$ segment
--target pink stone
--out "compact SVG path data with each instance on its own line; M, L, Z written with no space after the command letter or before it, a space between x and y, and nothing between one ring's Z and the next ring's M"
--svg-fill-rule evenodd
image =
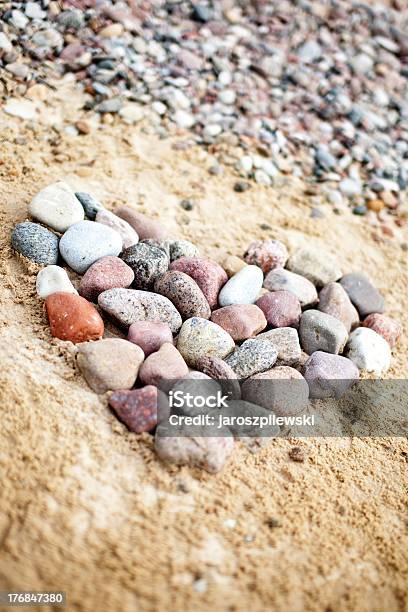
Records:
M374 313L367 316L363 321L362 325L373 330L383 337L387 341L391 348L394 347L402 333L402 326L399 321L384 314Z
M348 332L359 325L359 316L358 312L351 302L346 292L340 284L336 282L331 282L322 289L319 294L319 299L318 310L339 319L344 325Z
M236 342L250 338L262 331L267 325L266 319L261 309L257 306L253 304L240 304L227 306L214 311L211 316L211 321L218 324L226 331L227 331Z
M134 279L134 271L124 262L120 258L112 256L107 256L98 260L89 267L82 279L78 290L80 295L91 301L96 302L99 294L108 289L121 288L126 288L130 286Z
M109 405L113 409L117 416L128 428L131 432L140 433L150 431L156 427L158 420L162 420L162 412L166 412L163 394L162 395L154 385L148 385L142 388L133 390L118 390L111 394L109 398ZM159 393L160 395L160 405L158 410Z
M250 264L259 266L266 275L271 270L278 267L284 267L288 258L288 252L285 245L281 242L276 240L266 240L264 241L256 241L250 244L244 255L245 261Z
M256 304L263 312L269 325L274 328L285 327L297 327L301 314L301 308L300 303L294 294L284 290L280 291L269 292L257 300Z
M193 278L203 293L212 309L216 307L219 292L223 285L227 282L228 278L226 273L218 263L208 258L190 257L182 257L170 264L170 270L175 270L183 272Z
M145 321L138 321L130 325L128 332L128 340L133 343L138 345L144 352L146 357L159 350L164 343L173 343L173 337L170 328L166 323Z
M139 378L145 384L152 384L156 386L160 385L163 391L174 384L174 380L182 378L188 374L188 367L179 351L175 348L173 344L164 343L157 352L151 354L144 362L139 371Z
M126 221L131 225L138 235L140 240L149 239L162 240L168 237L165 228L157 221L127 206L124 206L115 211L115 214Z

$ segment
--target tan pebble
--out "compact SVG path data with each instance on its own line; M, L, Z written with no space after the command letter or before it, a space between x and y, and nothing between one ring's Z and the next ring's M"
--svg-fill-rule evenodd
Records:
M120 37L123 33L123 26L119 23L115 23L105 27L101 30L99 31L99 35L103 38L109 38Z
M90 133L91 131L91 127L89 123L83 120L79 120L75 122L75 126L80 134L84 134L85 135Z
M221 265L226 272L229 278L233 276L243 268L247 265L245 261L238 257L234 255L227 255L222 261Z

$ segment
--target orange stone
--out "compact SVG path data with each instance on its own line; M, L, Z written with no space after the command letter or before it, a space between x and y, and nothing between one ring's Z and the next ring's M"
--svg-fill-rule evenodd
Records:
M378 213L379 212L384 208L384 203L383 201L379 199L374 199L376 200L368 200L367 203L367 207L368 209Z
M102 319L95 307L84 298L73 294L62 292L57 292L48 296L45 301L45 305L50 323L51 334L59 339L78 343L90 340L96 340L102 337L104 330L104 324Z

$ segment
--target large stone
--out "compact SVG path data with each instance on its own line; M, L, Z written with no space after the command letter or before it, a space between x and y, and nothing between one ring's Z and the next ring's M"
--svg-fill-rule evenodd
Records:
M305 410L308 403L309 393L308 385L303 376L296 370L288 366L279 366L269 370L252 376L243 382L242 389L242 396L244 400L248 401L261 406L268 410L272 411L279 416L289 416L298 414Z
M104 291L115 288L125 288L130 286L134 278L134 274L131 268L118 257L107 256L99 259L89 267L82 279L79 288L79 293L89 301L96 302L99 295Z
M97 213L103 210L105 210L103 205L91 195L85 192L76 192L75 195L81 204L84 210L86 217L91 220L95 220Z
M12 232L11 241L12 247L19 253L28 259L36 263L53 265L57 264L59 252L58 247L59 239L55 234L39 224L26 221L16 225Z
M287 263L287 268L291 271L305 277L318 287L322 287L327 284L338 280L343 275L334 257L325 251L305 248L296 251L290 257Z
M188 367L179 351L174 346L172 343L164 343L157 352L152 353L149 357L147 357L140 370L139 375L140 380L145 384L159 386L162 390L166 390L171 387L171 383L178 379L188 375Z
M391 360L391 350L387 341L380 335L370 328L361 327L351 332L346 348L346 354L360 370L374 373L378 376L383 375L389 369Z
M334 317L316 310L308 310L302 314L300 321L299 332L301 345L305 352L310 355L319 350L335 354L341 353L347 341L348 335L347 330L342 322Z
M368 315L374 313L383 313L385 308L384 298L372 284L368 278L363 273L352 273L344 275L340 282L341 285L348 295L351 301L356 307L361 317L364 318Z
M318 295L315 286L305 277L285 269L281 268L275 268L269 272L264 281L263 286L270 291L278 291L282 290L287 291L295 295L298 299L302 307L305 307L313 305L318 301Z
M299 364L301 357L301 349L297 330L291 327L280 327L257 335L257 339L267 340L271 341L278 353L276 365L286 365L290 366Z
M207 300L211 309L216 308L219 293L221 288L228 279L225 272L218 263L208 258L190 257L181 257L172 263L170 267L171 271L178 271L183 272L191 277L197 283Z
M146 357L159 350L164 343L173 343L173 338L171 330L167 323L144 321L138 321L131 324L129 328L127 337L129 341L134 343L141 347Z
M163 409L164 397L154 385L148 385L139 389L127 390L119 390L112 393L109 398L109 404L116 414L119 420L123 422L131 432L138 433L152 431L156 426L162 415Z
M319 293L319 299L318 310L339 319L344 325L349 333L351 329L353 329L359 325L359 316L357 311L351 302L347 294L343 288L339 283L332 282L325 286Z
M157 279L167 271L169 266L169 260L167 254L161 249L151 245L143 243L138 243L124 250L121 257L126 264L133 270L135 278L134 277L133 286L138 289L149 290L153 288L155 280Z
M214 356L222 359L231 353L235 346L233 339L227 332L218 325L205 319L194 317L184 322L179 334L177 344L177 348L183 356L188 365L195 367L200 358L206 356Z
M103 321L95 307L82 297L71 293L61 292L57 292L49 295L45 301L45 305L50 325L51 334L59 339L76 343L85 342L89 340L96 340L102 337L104 330L104 325Z
M115 211L115 214L125 220L135 230L138 235L140 240L149 239L163 240L167 237L167 233L164 227L160 223L154 219L150 218L143 214L138 212L127 206L124 206Z
M244 255L245 263L256 265L260 267L265 275L274 268L283 268L285 265L288 258L288 252L285 245L281 242L276 240L267 240L263 241L256 241L250 244Z
M59 244L60 252L65 262L75 271L82 275L94 262L103 257L119 255L122 249L122 240L119 234L114 230L102 224L87 220L84 220L71 226L64 234L61 239Z
M245 304L254 304L262 287L263 279L263 274L261 269L257 266L251 265L247 265L230 278L220 291L218 300L221 307L232 305Z
M214 311L211 316L211 321L219 325L229 333L235 342L245 340L256 335L266 327L267 323L265 316L260 308L253 304L239 304L224 307Z
M338 398L342 396L348 389L359 377L359 370L351 360L341 356L321 351L315 351L306 362L303 369L303 374L309 386L310 398L315 399L320 399L332 397Z
M54 265L50 265L40 270L37 276L36 283L36 288L38 296L44 299L53 293L60 292L64 292L76 294L78 293L72 284L65 270L59 266Z
M188 319L195 316L207 319L211 316L211 309L203 293L195 281L188 275L182 272L176 271L168 271L157 279L154 286L155 292L165 296L172 302L180 313L183 319Z
M367 316L363 321L362 325L371 329L383 337L387 341L391 348L394 347L402 333L402 326L400 322L384 314L374 313Z
M268 370L275 364L277 357L277 351L271 342L255 338L247 340L230 355L226 360L227 364L233 369L239 379L244 379L255 374Z
M68 228L84 219L84 209L69 186L64 181L59 181L49 185L43 189L34 197L29 206L29 214L51 228L59 232L65 232Z
M139 238L137 232L127 222L108 210L103 209L97 212L95 221L113 229L118 232L122 239L123 249L126 249L138 243Z
M256 301L256 304L263 312L269 325L275 328L284 327L298 327L301 311L300 302L294 294L287 291L273 291L265 294Z

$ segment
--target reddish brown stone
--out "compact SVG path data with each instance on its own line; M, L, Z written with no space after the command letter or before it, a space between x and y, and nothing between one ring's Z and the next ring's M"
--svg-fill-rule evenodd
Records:
M230 334L234 341L238 342L254 336L263 330L267 326L267 322L263 312L259 307L253 304L239 304L224 307L214 311L211 316L211 321L219 325Z
M134 228L138 235L140 240L149 239L162 240L167 238L167 233L164 227L159 222L140 213L127 206L124 206L115 211L114 213L126 221Z
M112 393L109 399L109 406L113 409L117 416L128 428L131 432L140 433L150 431L154 429L158 422L158 391L156 387L152 385L148 385L140 389L130 390L119 390ZM160 413L162 408L162 399L160 399Z
M216 307L217 303L218 295L222 286L227 282L228 278L226 273L218 263L208 258L190 257L182 257L171 263L170 270L175 270L183 272L191 277L197 284L206 298L211 308Z
M263 271L265 275L271 270L278 267L284 267L288 258L288 252L285 245L281 242L276 240L267 240L263 241L256 241L250 244L244 255L244 258L247 264L251 264L259 266Z
M123 261L119 257L107 256L98 260L88 268L81 281L79 288L79 294L90 301L96 302L100 293L106 290L116 288L126 288L130 286L134 279L134 271Z
M76 343L92 340L96 340L102 337L104 330L104 325L103 321L95 307L82 297L74 294L61 292L57 292L48 296L45 301L45 306L48 316L52 335L62 340L70 341Z
M384 314L375 313L367 316L363 321L362 325L371 329L380 335L387 341L391 348L393 348L401 335L402 331L402 326L400 322Z

